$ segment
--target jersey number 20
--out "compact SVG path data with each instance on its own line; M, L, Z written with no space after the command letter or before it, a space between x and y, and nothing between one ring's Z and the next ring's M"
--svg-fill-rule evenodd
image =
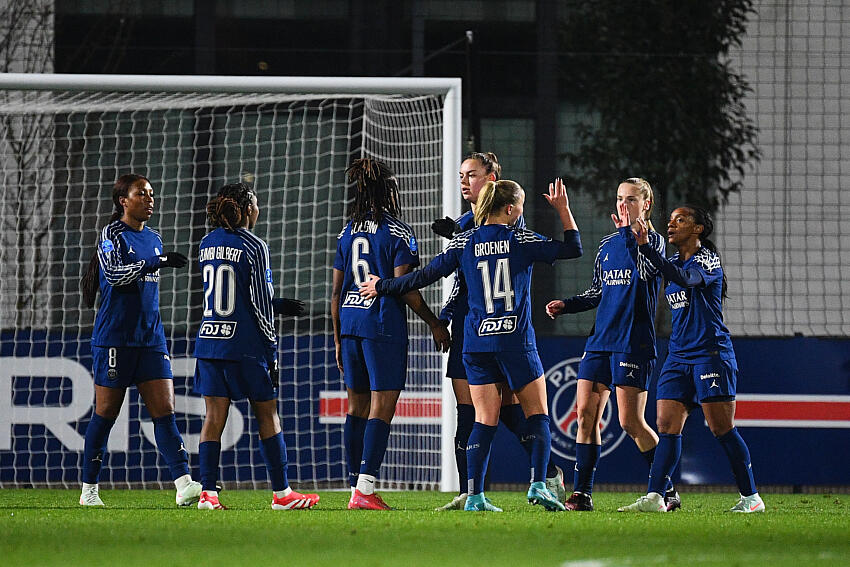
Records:
M491 281L489 265L487 260L478 261L477 268L481 273L485 304L487 313L491 314L495 312L494 299L504 299L504 311L508 312L513 311L514 307L513 305L514 293L511 286L511 278L508 258L500 258L496 260L494 277Z
M228 317L234 312L236 304L236 280L234 268L228 264L220 264L217 269L210 264L205 264L203 270L203 278L205 290L203 317L212 317L214 308L216 314L220 317ZM213 305L209 304L212 296ZM223 292L226 287L226 298Z

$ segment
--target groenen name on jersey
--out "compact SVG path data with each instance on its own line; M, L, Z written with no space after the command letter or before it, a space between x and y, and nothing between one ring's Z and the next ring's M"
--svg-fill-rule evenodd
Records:
M606 285L628 285L631 283L632 275L632 269L612 269L610 270L603 270L603 280Z
M510 254L510 240L501 240L499 241L492 241L476 243L474 249L475 256L479 256L501 254Z
M666 294L666 297L671 308L672 309L678 309L689 306L689 302L687 296L687 290L683 290L677 292Z
M239 262L243 253L242 249L224 246L216 246L214 247L202 248L199 253L199 262L215 260L224 260L232 262Z

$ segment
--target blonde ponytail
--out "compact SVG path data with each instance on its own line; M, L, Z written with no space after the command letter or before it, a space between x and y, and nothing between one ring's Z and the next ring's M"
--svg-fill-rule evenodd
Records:
M523 190L519 184L510 180L501 180L497 181L488 181L481 190L479 194L475 210L474 219L476 225L483 225L487 219L491 214L508 205L514 205L520 200Z

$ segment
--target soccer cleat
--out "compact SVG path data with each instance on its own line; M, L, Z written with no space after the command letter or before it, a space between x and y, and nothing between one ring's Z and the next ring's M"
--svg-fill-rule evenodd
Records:
M565 507L553 493L547 488L545 482L532 482L527 494L528 502L533 505L540 505L549 511L565 511Z
M393 510L381 498L378 494L374 493L370 495L364 495L359 490L355 489L348 504L348 509L351 510L359 509L366 510Z
M653 492L638 498L636 502L632 504L618 508L618 512L667 512L667 507L664 501L664 497L657 493Z
M565 509L569 511L592 511L594 510L592 498L590 494L579 492L573 492L572 494L565 503Z
M198 502L201 494L203 492L201 483L196 481L189 481L189 483L184 487L182 491L178 490L176 494L176 504L179 506L188 506Z
M485 497L483 493L473 494L467 496L464 508L465 511L488 512L502 512L503 510L494 505Z
M467 499L467 493L463 493L456 496L448 503L441 507L435 508L435 511L463 510Z
M221 504L217 495L212 495L206 491L202 491L196 507L200 510L224 510L228 508Z
M98 484L85 484L84 482L79 502L79 504L83 506L104 506L103 501L99 498Z
M559 466L554 466L557 472L555 476L550 478L546 478L546 488L553 494L554 494L559 502L564 502L566 497L566 492L564 482L564 476L563 471Z
M681 499L679 494L674 487L665 492L664 499L666 506L667 512L671 512L681 508Z
M739 501L730 510L731 512L738 513L746 513L765 512L765 504L757 492L749 496L745 496L741 495Z
M286 510L309 509L316 505L320 499L319 494L302 494L293 490L288 496L282 497L273 496L273 500L271 506L272 510Z

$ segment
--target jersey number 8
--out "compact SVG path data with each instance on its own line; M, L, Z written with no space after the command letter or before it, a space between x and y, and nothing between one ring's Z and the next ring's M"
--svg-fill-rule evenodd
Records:
M236 280L234 268L228 264L220 264L217 269L210 264L206 264L203 269L203 278L205 290L203 317L212 317L214 308L216 314L220 317L228 317L234 312L236 304ZM212 295L214 306L209 304ZM227 291L226 299L224 295L224 287Z

